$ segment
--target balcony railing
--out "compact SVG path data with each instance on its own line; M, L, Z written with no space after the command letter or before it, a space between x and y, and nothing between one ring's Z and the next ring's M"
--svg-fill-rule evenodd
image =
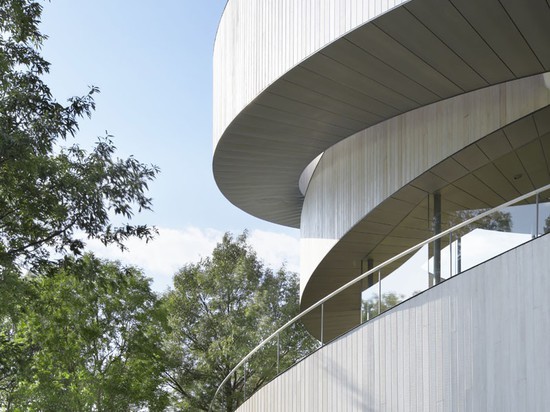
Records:
M439 282L451 277L532 239L549 230L550 216L544 222L540 221L542 199L546 203L550 198L550 184L504 203L492 209L484 211L480 210L463 214L457 213L458 218L474 214L476 215L463 221L398 254L384 262L368 270L318 301L281 326L261 342L242 359L225 378L218 387L210 405L211 411L215 400L221 389L238 370L243 367L244 384L243 401L253 394L247 392L246 382L248 367L254 356L268 349L268 356L274 356L271 363L262 358L262 364L270 364L274 366L273 378L282 370L290 367L308 354L300 353L299 359L282 362L283 355L286 351L283 336L288 337L298 329L304 329L300 321L307 315L317 310L320 316L319 337L315 345L309 345L313 351L327 343L324 338L325 318L325 304L344 291L371 276L378 282L368 290L375 289L375 316L383 312L382 302L383 298L382 285L393 277L404 276L401 268L383 277L382 273L384 269L414 256L424 264L404 272L409 278L420 275L428 279L424 288L414 290L411 295L420 293ZM499 248L495 241L495 231L479 231L480 228L498 229L502 230L503 218L510 229L512 225L514 214L518 216L524 227L526 221L530 221L530 233L519 236L499 235L504 241L499 243ZM483 256L468 256L467 245L468 238L474 239L476 235L478 239L486 236L486 249L493 249L491 254ZM360 321L354 327L371 319L372 307L368 308L363 300L361 307ZM470 245L470 249L477 251L481 248ZM418 259L418 251L426 253ZM510 207L519 205L518 211ZM447 245L442 249L442 243ZM549 205L544 203L545 209Z

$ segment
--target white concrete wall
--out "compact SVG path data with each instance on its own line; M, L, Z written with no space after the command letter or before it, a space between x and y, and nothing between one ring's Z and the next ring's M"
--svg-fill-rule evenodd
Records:
M409 0L263 0L259 1L243 0L229 0L219 25L214 48L213 65L213 132L214 147L225 129L241 110L273 82L314 52L324 47L351 30L401 4Z
M550 236L544 236L451 279L402 304L319 350L260 390L239 408L239 412L266 411L331 411L473 411L516 411L545 412L550 403Z

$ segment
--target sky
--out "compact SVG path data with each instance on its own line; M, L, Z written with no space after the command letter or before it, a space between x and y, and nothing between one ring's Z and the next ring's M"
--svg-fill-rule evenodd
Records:
M82 119L76 141L86 147L90 148L99 136L112 135L119 157L135 156L140 162L158 165L162 172L150 186L154 211L138 215L133 222L157 226L160 235L150 244L135 240L128 242L130 252L121 253L117 248L104 248L97 242L88 242L89 249L101 257L116 259L141 267L147 275L153 278L153 289L163 291L170 286L173 274L184 265L208 256L226 231L237 235L248 229L250 243L267 266L277 269L284 263L287 269L297 272L299 268L299 231L266 222L248 215L230 203L217 188L212 173L212 54L217 27L227 0L163 0L159 1L69 0L54 0L44 3L41 31L49 37L43 45L42 54L51 64L51 69L45 80L60 103L72 96L85 94L93 84L102 90L95 100L97 107L91 119Z

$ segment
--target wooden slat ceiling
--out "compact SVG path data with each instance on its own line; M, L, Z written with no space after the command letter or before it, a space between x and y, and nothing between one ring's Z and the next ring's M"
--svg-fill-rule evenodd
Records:
M547 1L487 0L413 0L344 36L304 61L270 86L243 110L226 129L215 150L213 164L214 175L219 188L230 201L248 213L268 221L299 228L303 197L298 188L299 177L304 168L318 155L339 141L361 130L409 110L463 93L506 81L550 71L550 7ZM508 180L523 157L542 152L533 147L511 154L509 158L488 165L448 191L457 205L466 206L478 200L484 187L477 184L471 185L471 180L483 173L495 181L503 181L480 202L491 205L501 192L522 190L530 184ZM490 157L503 148L494 146L489 139L484 144L493 147L489 152L482 146L471 148L472 156L463 153L442 167L443 181L474 167L482 152ZM516 126L528 133L517 133L518 141L510 140L510 146L520 146L533 126L528 123ZM418 187L425 191L433 183L428 175L418 181Z

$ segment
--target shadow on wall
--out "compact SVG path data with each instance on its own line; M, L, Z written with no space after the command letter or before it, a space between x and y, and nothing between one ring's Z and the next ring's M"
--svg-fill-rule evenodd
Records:
M330 376L332 381L339 383L342 391L342 398L330 402L326 399L328 391L323 389L319 395L324 398L321 404L325 406L324 410L327 410L331 403L335 406L336 410L344 405L348 405L348 410L357 410L368 412L375 412L379 410L373 407L373 399L366 387L362 387L354 379L352 371L347 368L343 368L340 363L334 360L327 360L323 359L323 372ZM325 357L320 354L323 358Z

